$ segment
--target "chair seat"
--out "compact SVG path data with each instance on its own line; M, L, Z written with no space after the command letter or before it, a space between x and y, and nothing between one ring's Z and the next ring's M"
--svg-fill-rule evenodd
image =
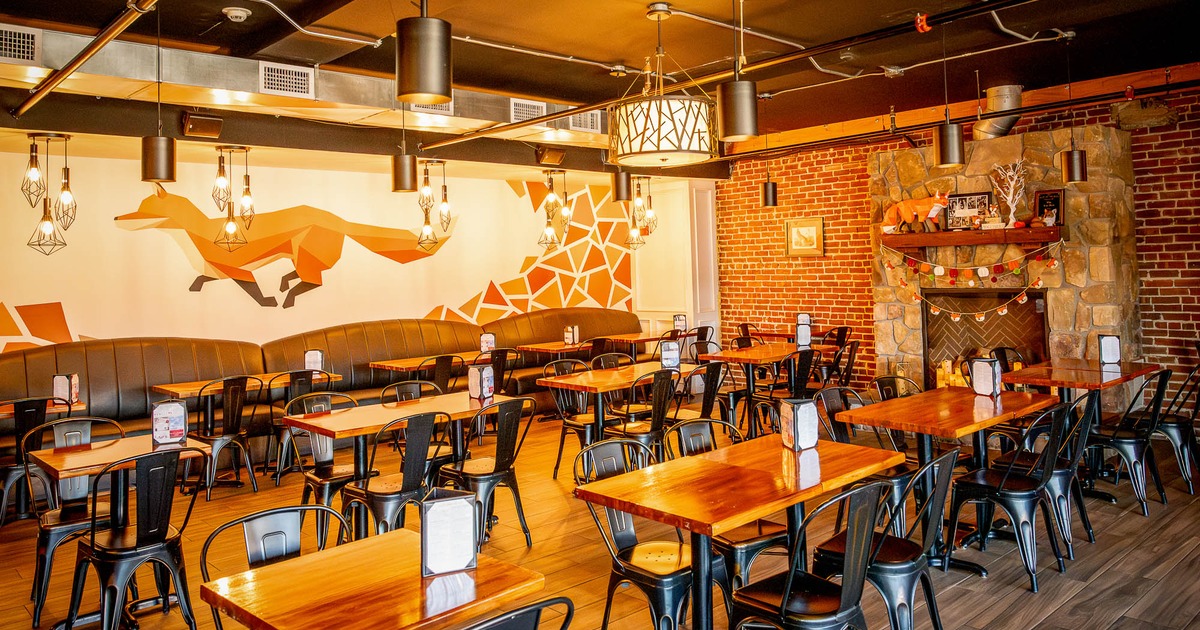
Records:
M482 457L444 465L441 469L444 472L461 476L484 476L494 474L496 463L495 459L490 457Z
M612 412L617 415L630 416L647 415L653 412L650 404L634 403L629 404L613 405Z
M1031 453L1027 451L1022 451L1018 453L1008 453L1000 455L993 460L993 464L998 468L1007 468L1011 463L1014 467L1014 470L1025 472L1029 471L1038 463L1039 455L1036 453ZM1066 458L1058 457L1055 468L1066 468L1070 467L1070 461Z
M1175 424L1192 426L1192 419L1188 416L1180 414L1170 413L1163 413L1160 417L1160 424Z
M190 432L187 434L187 438L208 443L211 443L222 440L228 440L238 438L247 438L247 433L246 429L244 429L235 434L230 434L226 435L218 433L213 435L204 435L197 432Z
M64 505L58 509L48 510L42 513L39 519L39 526L44 529L55 529L83 525L90 525L91 515L91 501L80 501ZM108 524L111 507L107 501L97 501L96 514L98 524Z
M682 575L690 572L691 549L689 544L665 541L650 541L637 544L618 553L620 561L643 572L658 576Z
M638 421L636 422L626 422L610 427L606 427L605 433L617 436L627 436L648 435L651 431L651 422L646 422Z
M907 539L876 532L871 546L880 545L880 536L885 537L874 562L881 564L907 564L920 558L923 554L923 549L918 543ZM816 553L842 558L845 554L846 538L846 532L843 531L832 538L818 545ZM835 564L841 564L838 560Z
M344 487L343 492L347 495L361 497L365 497L369 494L382 496L398 494L402 492L404 477L402 473L392 473L371 478L368 485L364 480L354 481Z
M1004 492L1009 493L1031 492L1036 490L1040 481L1032 477L1014 472L1007 475L1007 480L1005 480L1005 471L992 468L971 471L954 479L955 486L966 485L971 485L992 490L998 489L1003 481L1004 485Z
M563 425L569 429L578 430L586 430L594 426L594 418L592 414L574 414L570 416L562 419ZM612 419L606 417L605 424L611 423Z
M680 408L674 416L674 419L679 421L699 419L705 418L701 414L700 410L696 409Z
M119 529L98 530L91 542L92 548L99 552L117 553L134 552L142 553L147 547L138 548L137 529L136 524L130 523L130 525ZM179 538L179 531L173 526L168 526L168 530L165 538L167 543ZM80 542L87 543L86 538Z
M354 467L350 464L338 464L331 466L318 466L310 470L304 471L304 477L311 482L318 483L348 481L354 479ZM377 475L377 470L372 472Z
M824 616L835 615L839 610L841 594L840 585L805 572L800 572L796 574L786 608L788 615L803 616ZM788 575L785 571L751 583L733 592L733 600L735 604L761 611L767 619L778 618L783 596L783 589Z

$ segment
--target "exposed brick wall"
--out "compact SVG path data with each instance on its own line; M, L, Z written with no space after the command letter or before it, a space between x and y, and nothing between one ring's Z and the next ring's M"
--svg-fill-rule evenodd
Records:
M736 324L746 321L777 329L788 327L799 310L809 310L820 324L843 324L855 327L854 338L861 341L856 383L861 385L874 374L875 362L872 310L867 160L874 151L901 148L903 143L886 143L802 152L769 161L773 179L779 183L780 205L776 208L760 207L760 184L767 178L764 160L747 160L737 163L732 180L717 184L717 229L723 342L734 337ZM1193 344L1200 339L1200 96L1192 94L1166 99L1180 113L1177 125L1131 130L1136 188L1135 199L1140 294L1139 303L1145 358L1176 371L1175 386L1198 360ZM784 255L783 226L787 219L820 216L825 218L825 256L821 258L789 258ZM1013 133L1061 128L1073 117L1058 113L1023 118ZM1113 124L1108 105L1075 112L1074 124Z

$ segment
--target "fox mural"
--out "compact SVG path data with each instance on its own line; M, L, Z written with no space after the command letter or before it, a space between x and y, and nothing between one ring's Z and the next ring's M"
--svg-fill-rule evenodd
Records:
M281 278L279 291L286 291L282 307L291 308L298 296L321 286L323 272L333 267L341 259L343 244L348 237L374 253L400 263L406 263L433 255L450 236L444 236L429 252L418 246L417 231L366 225L345 220L327 211L303 205L257 214L247 235L248 243L231 252L215 244L213 240L224 224L224 218L207 216L187 198L169 193L158 184L155 192L143 200L136 211L115 217L118 225L129 230L159 229L170 230L199 274L188 289L194 292L200 291L204 284L214 280L231 279L263 307L277 307L277 298L264 296L253 271L280 259L289 259L295 269Z

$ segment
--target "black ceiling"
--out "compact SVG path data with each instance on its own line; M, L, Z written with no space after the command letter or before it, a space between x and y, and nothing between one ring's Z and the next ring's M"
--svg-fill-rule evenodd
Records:
M1013 83L1032 89L1065 83L1067 50L1063 40L1013 46L1022 40L1003 32L987 13L920 33L913 32L816 57L826 69L865 76L849 81L817 70L805 60L747 76L759 82L758 91L775 95L760 106L763 131L775 131L840 121L936 105L943 101L942 63L943 36L948 56L978 53L946 63L951 101L975 98L976 70L982 87ZM325 59L278 58L288 39L302 38L268 6L249 0L159 0L163 39L229 54L298 63L321 61L327 66L389 74L394 62L394 19L416 15L415 4L404 0L273 0L301 25L385 38L380 48L348 46L320 49ZM1073 79L1080 80L1200 61L1200 46L1188 43L1200 12L1196 0L1036 0L997 13L1006 27L1019 33L1053 39L1053 28L1077 33L1070 45ZM454 34L636 69L655 51L656 23L646 18L646 0L524 0L518 3L489 0L431 0L429 14L452 22ZM545 58L458 41L454 44L454 79L459 87L572 103L594 103L637 89L635 74L617 79L597 65ZM909 24L918 12L933 14L981 3L958 0L929 0L921 5L904 0L747 0L744 5L746 27L810 47L898 24ZM663 41L668 57L663 70L681 78L730 69L734 55L733 32L680 14L662 23ZM0 21L97 29L124 10L125 0L6 0L0 7ZM733 22L734 3L724 0L679 0L671 8L726 23ZM796 47L746 34L745 53L750 62L794 51ZM156 18L148 14L129 29L132 36L153 37ZM244 23L232 23L220 13L225 6L241 6L254 12ZM882 65L909 68L897 78L879 77Z

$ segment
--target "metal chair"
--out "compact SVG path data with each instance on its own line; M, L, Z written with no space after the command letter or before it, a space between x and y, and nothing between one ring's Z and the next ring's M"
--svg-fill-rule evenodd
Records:
M719 405L725 408L726 402L719 397L722 393L722 386L728 375L729 367L728 363L712 361L696 366L680 379L683 384L680 392L676 397L676 411L671 420L676 421L713 418L713 408ZM698 377L701 381L703 390L701 394L701 404L699 409L680 408L683 400L691 397L693 384ZM722 408L719 416L727 421L731 418L732 409Z
M1115 451L1129 470L1130 480L1144 516L1148 516L1148 506L1146 498L1146 470L1150 472L1163 504L1167 502L1155 460L1155 456L1150 441L1152 435L1158 430L1163 401L1172 372L1168 370L1161 370L1148 376L1136 394L1132 397L1128 408L1117 422L1107 426L1099 425L1088 440L1088 448L1098 451L1107 450ZM1144 412L1134 408L1140 405L1152 387L1153 392ZM1094 478L1098 465L1089 465L1089 474Z
M662 344L667 341L679 341L682 333L676 329L669 329L660 335L651 354L650 358L651 362L657 359L661 359Z
M243 426L243 415L250 387L254 387L256 392L261 392L265 383L256 376L240 375L213 380L203 386L198 393L199 398L216 394L213 390L219 390L222 402L222 413L219 433L209 435L205 430L204 409L197 410L197 430L188 434L189 438L208 444L211 448L213 465L207 468L204 482L206 501L211 500L211 489L217 482L217 462L222 451L233 445L239 452L248 472L254 493L258 491L256 476L247 438L247 431ZM241 484L239 462L236 456L231 456L236 483ZM190 462L184 462L184 480L190 476ZM257 402L251 404L251 418L257 406ZM181 483L181 490L185 489Z
M427 358L419 364L416 373L420 375L422 379L434 382L441 391L446 392L452 391L456 387L459 376L466 373L466 363L459 355L449 354Z
M37 553L30 598L34 601L33 627L38 627L47 594L55 552L60 545L84 533L90 528L92 519L91 504L87 501L90 477L86 476L61 479L57 482L51 482L46 474L26 458L24 464L29 497L36 497L34 481L38 482L46 499L44 509L40 509L37 501L30 502L37 517L38 528L36 549ZM124 430L119 423L105 418L77 417L60 419L42 424L25 433L21 443L21 452L26 453L44 448L60 448L92 444L95 425L104 425L112 431L113 439L125 437ZM101 526L108 526L109 505L107 501L98 501L96 507L98 514L97 523ZM48 447L45 440L48 431L52 437Z
M752 323L741 323L737 325L738 336L743 337L749 337L753 339L753 343L761 344L765 342L761 335L758 327Z
M91 519L88 533L79 540L67 625L71 626L78 615L89 566L94 566L100 582L101 629L117 630L122 619L127 589L137 569L148 562L152 562L161 597L166 597L169 582L173 581L180 611L189 628L196 629L187 582L182 541L184 532L199 493L192 493L183 521L177 528L170 523L180 454L193 451L202 462L200 476L213 464L208 455L198 448L185 447L141 454L108 464L91 481ZM136 522L120 528L102 528L99 511L99 482L113 470L134 468L137 487L136 498ZM163 608L165 613L168 605L164 600Z
M573 620L574 608L572 601L565 597L557 597L533 603L511 611L505 612L480 622L473 623L464 630L537 630L542 627L542 614L549 607L564 606L565 610L559 630L567 630Z
M859 345L859 341L853 341L840 347L828 364L818 365L818 372L820 373L823 386L834 385L841 387L848 387L851 383L856 360L857 350Z
M684 603L688 596L692 581L690 545L676 541L639 541L632 514L611 508L603 508L605 517L602 521L595 505L587 503L587 507L612 558L612 564L601 629L607 629L610 616L612 601L618 587L627 582L638 588L647 597L653 628L678 628ZM643 468L656 462L653 452L641 442L620 438L601 441L588 446L577 455L573 465L573 476L577 486ZM712 581L721 587L726 603L726 610L730 609L729 581L724 560L720 555L714 555L711 570Z
M1171 442L1177 462L1189 493L1194 495L1192 468L1200 466L1200 445L1198 445L1194 426L1200 411L1200 363L1191 370L1170 401L1162 410L1156 432L1164 436ZM1190 402L1191 411L1186 410Z
M560 438L552 478L556 479L568 433L574 433L579 441L581 449L595 441L593 417L588 411L589 406L588 397L585 393L573 391L562 388L550 388L550 394L555 404L556 414L561 423ZM582 361L574 359L560 359L549 363L543 367L543 377L558 376L590 370L588 365Z
M281 373L274 376L267 382L267 390L273 392L279 387L279 383L288 382L283 388L282 404L277 407L273 402L271 409L272 436L269 438L267 450L269 460L263 464L264 473L269 465L272 440L276 444L274 482L279 487L283 475L301 469L293 463L300 457L291 440L291 433L282 421L282 413L276 418L275 410L282 412L286 402L300 396L314 391L314 383L322 382L327 385L333 382L331 374L323 370L309 370L305 369Z
M679 372L672 369L662 369L644 375L636 379L629 388L631 402L623 407L615 407L613 411L625 417L625 421L604 429L605 437L616 437L633 439L642 443L651 448L660 460L663 456L663 438L666 421L678 380ZM648 384L649 400L643 398ZM649 416L647 420L638 419Z
M48 404L56 402L66 406L65 416L70 417L70 402L64 399L52 397L30 397L5 402L0 405L13 405L14 443L19 447L24 435L33 428L46 422ZM14 456L0 458L0 528L4 525L10 494L13 489L17 489L18 504L17 511L22 513L25 508L21 504L32 500L32 496L27 497L23 495L25 487L22 483L27 473L23 450L16 447ZM43 471L37 468L36 473L43 475L42 480L48 485L50 481Z
M314 495L318 504L328 506L332 504L333 497L354 480L354 468L352 464L334 464L334 440L329 437L309 433L291 426L293 443L301 437L308 437L313 458L313 467L303 471L304 482L301 503L306 505ZM357 402L347 394L332 392L312 392L289 401L285 407L285 415L328 413L338 406L357 407ZM321 513L317 514L317 537L319 544L324 545L328 529L328 518ZM372 467L369 474L378 474Z
M241 526L248 568L253 569L301 555L301 532L304 515L311 512L319 513L326 519L333 517L339 522L340 527L336 545L349 541L349 526L341 514L325 505L277 507L256 512L222 524L211 533L203 544L200 556L200 564L203 581L208 582L213 579L208 560L209 549L222 533L236 526ZM210 606L216 630L222 630L223 626L217 606ZM327 544L323 542L318 544L318 551L323 550Z

